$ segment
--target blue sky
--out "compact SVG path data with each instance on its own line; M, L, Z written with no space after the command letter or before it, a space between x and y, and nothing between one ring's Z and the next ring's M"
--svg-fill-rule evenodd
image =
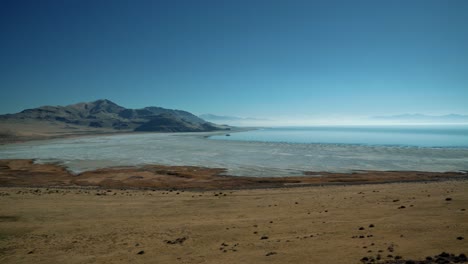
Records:
M207 113L255 117L342 116L366 116L407 113L441 114L456 113L468 115L468 1L461 0L439 1L422 0L388 1L269 1L265 0L209 1L141 1L100 0L39 1L1 0L0 5L0 113L9 113L43 105L61 105L106 98L126 107L137 108L152 105L187 110L198 114Z

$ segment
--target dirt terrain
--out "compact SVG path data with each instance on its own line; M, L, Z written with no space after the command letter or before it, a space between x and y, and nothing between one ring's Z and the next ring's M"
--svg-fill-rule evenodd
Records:
M308 172L306 177L276 178L233 177L220 175L225 170L193 167L147 166L102 169L74 175L62 167L54 164L36 164L31 160L1 160L0 168L0 263L293 263L418 263L409 260L424 260L430 256L435 261L442 259L461 262L468 247L468 182L464 173L392 172L358 172L351 174Z
M145 190L78 188L46 188L0 187L0 263L9 263L344 263L364 263L360 260L380 259L381 263L406 263L397 261L403 259L424 260L426 256L435 256L444 251L459 256L468 249L468 182L463 180L456 181L327 186L291 188L200 191L168 190Z
M76 175L69 172L62 166L54 164L37 164L32 160L0 160L0 186L19 186L34 187L81 186L107 188L150 188L154 189L175 188L182 189L205 190L288 187L315 185L327 185L358 184L423 181L439 181L449 179L468 179L468 174L461 172L447 172L443 173L435 172L401 171L358 171L351 173L305 172L306 176L298 177L238 177L222 175L226 171L221 168L210 168L186 166L176 166L150 165L138 167L119 167L107 168L84 172Z

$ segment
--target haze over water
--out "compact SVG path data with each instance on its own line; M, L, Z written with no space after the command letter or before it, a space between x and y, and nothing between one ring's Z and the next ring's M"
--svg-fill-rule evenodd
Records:
M434 147L468 147L468 125L393 125L391 126L325 126L303 127L281 127L261 129L238 133L233 133L228 136L214 136L212 139L248 141L271 142L304 143L346 144L366 145L397 146Z

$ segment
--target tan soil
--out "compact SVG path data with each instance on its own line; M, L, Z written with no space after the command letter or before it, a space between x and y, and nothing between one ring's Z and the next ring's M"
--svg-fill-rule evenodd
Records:
M100 169L86 172L76 175L71 174L63 167L53 164L36 164L31 160L0 160L0 186L35 186L39 187L62 186L90 186L106 188L171 188L205 190L285 187L311 185L342 184L380 183L397 182L426 181L437 181L449 179L468 179L468 174L460 172L447 172L443 173L435 172L401 171L361 171L352 173L304 172L309 176L297 177L235 177L222 175L225 170L221 168L209 168L185 166L174 166L152 165L137 167L119 167Z
M264 189L221 191L167 191L73 188L50 188L0 187L0 263L7 263L344 263L360 263L361 257L381 255L384 260L389 255L419 259L445 251L458 254L468 252L468 212L462 209L468 209L468 181L444 181L427 183L403 183Z
M388 255L419 259L445 251L457 254L468 252L468 182L464 173L392 172L363 172L352 174L341 174L314 172L306 173L319 176L284 178L256 178L219 176L225 170L193 167L152 166L102 169L73 175L60 166L49 164L35 164L30 160L1 160L0 165L0 255L0 263L344 263L360 263L360 258L381 256L383 260L391 259ZM307 187L285 188L302 184L315 185Z

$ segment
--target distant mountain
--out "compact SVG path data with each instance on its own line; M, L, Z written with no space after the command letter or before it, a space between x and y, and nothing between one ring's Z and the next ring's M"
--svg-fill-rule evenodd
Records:
M231 120L233 121L242 120L243 118L232 116L224 116L209 114L203 114L198 116L203 119L212 121L225 120Z
M104 99L86 103L81 103L65 106L44 106L32 109L27 109L19 113L14 114L0 115L0 121L26 120L47 122L62 123L72 126L79 127L102 128L123 131L149 131L172 132L196 132L222 130L228 129L227 127L214 124L206 121L186 111L167 109L159 107L147 107L140 109L130 109L120 106L109 100Z
M468 123L468 115L450 114L437 116L433 115L415 114L401 114L403 115L382 116L378 116L372 117L373 120L390 121L394 122L411 123Z
M199 115L199 117L205 120L212 122L223 123L223 124L236 125L244 124L261 122L266 121L270 121L266 119L253 118L247 117L247 118L232 116L225 116L210 114L201 114L203 115Z

